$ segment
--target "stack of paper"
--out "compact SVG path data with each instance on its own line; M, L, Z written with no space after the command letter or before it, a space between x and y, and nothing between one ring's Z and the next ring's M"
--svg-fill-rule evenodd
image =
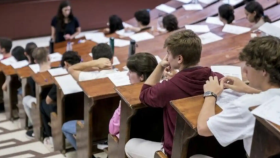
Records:
M280 97L278 96L277 96L270 99L264 103L262 104L254 110L251 112L255 115L272 122L278 125L280 125L280 107L279 105L280 101Z
M85 35L87 40L91 40L97 43L108 43L109 42L109 38L105 37L104 33L100 32L95 32L97 33L89 33Z
M203 10L203 7L199 4L185 4L187 5L183 5L183 8L186 10Z
M189 3L193 1L191 0L176 0L181 2L184 3Z
M28 66L33 70L34 73L36 73L40 71L40 67L39 64L33 64Z
M51 75L53 76L57 76L67 74L69 73L63 68L54 68L56 69L52 69L48 70Z
M242 2L244 0L224 0L223 3L232 5L233 6L238 4Z
M280 20L278 21L277 21L273 23L271 24L280 28Z
M209 32L210 33L207 33L200 35L199 36L201 40L202 44L206 44L218 41L223 39L223 38L213 33Z
M20 61L12 64L11 65L14 69L18 69L26 66L30 63L26 60L22 60L24 61Z
M251 30L250 28L238 26L227 24L226 24L223 29L222 31L225 32L235 34L239 34L237 35L242 34L248 32Z
M52 62L54 62L61 61L62 57L62 55L61 54L56 52L57 53L53 53L49 55L51 63Z
M129 72L125 71L121 71L123 72L115 72L117 73L108 74L108 78L113 82L115 86L120 86L129 85L130 83L130 82L129 78L127 74Z
M129 37L137 42L143 41L146 40L153 39L154 37L154 36L147 32L141 32L143 33L139 33L131 36Z
M223 65L221 66L211 66L211 70L214 72L217 72L225 76L231 76L236 77L242 80L242 74L241 67L237 66L231 66Z
M122 47L130 45L130 41L129 40L115 39L114 38L114 43L115 47Z
M216 2L218 0L199 0L199 2L206 4L210 4Z
M269 23L266 23L262 25L259 29L261 31L268 35L269 35L280 38L280 28L274 25Z
M8 58L1 61L1 63L2 63L7 66L11 65L12 64L17 62L17 60L12 56Z
M185 28L188 29L189 29L197 33L201 33L210 32L210 30L208 26L209 25L185 25Z
M74 79L71 75L64 75L66 76L55 77L55 79L61 88L64 94L64 95L71 94L75 93L82 92L82 89L81 88Z
M206 19L206 23L214 24L219 25L224 25L222 21L220 21L219 17L209 17Z
M160 4L160 5L156 7L156 9L167 13L169 14L175 11L176 9L167 5L163 4Z
M117 34L124 37L128 37L135 34L135 32L131 31L125 31L123 28L122 30L116 31L116 35Z

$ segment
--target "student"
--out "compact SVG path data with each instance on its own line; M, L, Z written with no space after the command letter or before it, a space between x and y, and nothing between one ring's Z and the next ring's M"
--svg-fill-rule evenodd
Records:
M142 158L150 158L154 156L155 152L163 148L168 157L171 157L174 133L175 132L176 118L177 114L170 104L170 100L174 100L203 94L203 86L210 76L220 75L212 72L210 68L198 66L199 61L200 61L202 46L200 38L191 30L184 30L182 31L176 32L167 38L164 45L167 50L167 55L157 66L153 72L148 78L142 88L140 98L141 102L151 107L158 108L163 108L164 132L164 145L160 142L152 142L152 141L135 138L129 140L125 147L126 155L130 158L134 158L139 157L140 152ZM170 70L179 69L179 72L174 77L167 81L159 82L161 79L165 68L169 68Z
M34 42L30 42L29 44L28 42L25 48L25 56L27 57L29 64L34 64L34 59L32 55L33 51L37 48L37 46Z
M25 53L25 52L24 48L20 46L16 46L12 51L12 56L18 61L26 60L26 57L24 53Z
M73 39L81 32L81 28L78 20L73 14L71 9L72 9L69 2L67 1L62 1L59 7L57 15L52 19L51 26L51 36L53 40L55 43Z
M171 32L180 28L178 26L178 21L176 17L172 14L169 14L165 16L164 17L162 21L163 27L164 28L169 32Z
M150 26L148 26L150 22L150 15L148 10L146 9L142 9L144 10L140 10L136 12L135 11L134 17L136 18L138 27L128 27L124 29L127 31L139 32L150 28Z
M221 21L225 24L223 25L227 24L231 24L234 21L235 17L234 13L234 9L231 5L227 4L225 4L221 5L218 9L219 13L219 17L220 21Z
M204 101L203 106L200 112L197 123L198 130L198 134L205 137L214 136L222 146L226 146L238 140L243 140L245 149L248 155L250 154L255 123L255 118L248 109L252 106L260 105L272 98L276 96L280 96L280 73L279 71L280 67L278 63L280 62L280 38L269 36L264 37L257 37L251 40L245 47L239 55L239 59L245 62L244 71L246 74L247 78L250 82L250 86L247 85L239 79L234 77L226 77L222 79L220 83L219 83L217 78L210 77L204 86L204 94L207 94ZM215 116L216 96L219 96L223 90L223 88L228 88L238 92L248 93L233 101L229 102L227 106L224 106L223 111ZM208 95L210 91L214 95Z
M113 73L116 71L112 69L113 55L113 53L109 45L107 44L102 43L97 45L92 48L92 56L94 60L93 61L85 62L80 63L73 66L72 66L68 69L70 74L71 74L76 81L81 81L92 80L94 79L107 77L107 74ZM99 72L95 70L100 70ZM106 68L106 70L104 69L102 68Z
M247 3L245 7L245 11L246 17L249 21L250 22L255 24L252 28L252 30L256 30L257 29L261 26L266 22L271 22L270 18L264 14L264 12L263 8L260 3L259 3L255 1L250 1L252 2Z
M6 59L10 57L11 57L11 53L10 53L12 46L12 41L10 39L2 37L0 37L0 54L4 55L3 56L2 60Z
M109 17L109 21L108 25L109 23L109 28L105 29L104 32L107 33L111 34L116 32L116 31L124 29L123 22L121 18L116 15L113 15Z

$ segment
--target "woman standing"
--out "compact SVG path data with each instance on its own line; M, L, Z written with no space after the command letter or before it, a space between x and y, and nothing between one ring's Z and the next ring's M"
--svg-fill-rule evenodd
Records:
M52 19L51 26L51 36L53 40L55 43L73 39L81 32L81 28L78 21L76 17L74 17L73 13L72 13L70 4L68 1L64 1L60 4L57 15Z

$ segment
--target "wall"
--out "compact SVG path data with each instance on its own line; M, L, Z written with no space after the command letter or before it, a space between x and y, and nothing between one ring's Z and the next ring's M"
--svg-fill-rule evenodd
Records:
M8 37L14 39L18 39L41 36L50 35L50 27L51 19L56 15L59 4L62 0L16 0L6 1L0 0L0 36ZM79 19L81 26L83 31L96 29L106 27L106 24L110 15L115 14L119 15L124 21L132 18L135 11L141 9L148 8L152 9L159 4L167 2L169 0L71 0L72 7L74 15Z

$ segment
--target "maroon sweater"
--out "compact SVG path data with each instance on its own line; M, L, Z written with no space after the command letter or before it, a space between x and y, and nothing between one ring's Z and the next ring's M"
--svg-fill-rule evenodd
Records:
M174 135L176 123L176 119L177 113L170 104L170 101L203 94L203 86L209 78L211 76L218 76L219 79L223 76L221 74L212 72L210 68L206 67L194 67L192 68L188 68L181 71L176 74L173 78L168 81L164 81L153 86L148 85L144 84L141 91L140 98L141 102L151 107L159 108L164 108L163 112L164 112L163 116L164 124L164 142L163 146L166 154L171 157L173 142Z

